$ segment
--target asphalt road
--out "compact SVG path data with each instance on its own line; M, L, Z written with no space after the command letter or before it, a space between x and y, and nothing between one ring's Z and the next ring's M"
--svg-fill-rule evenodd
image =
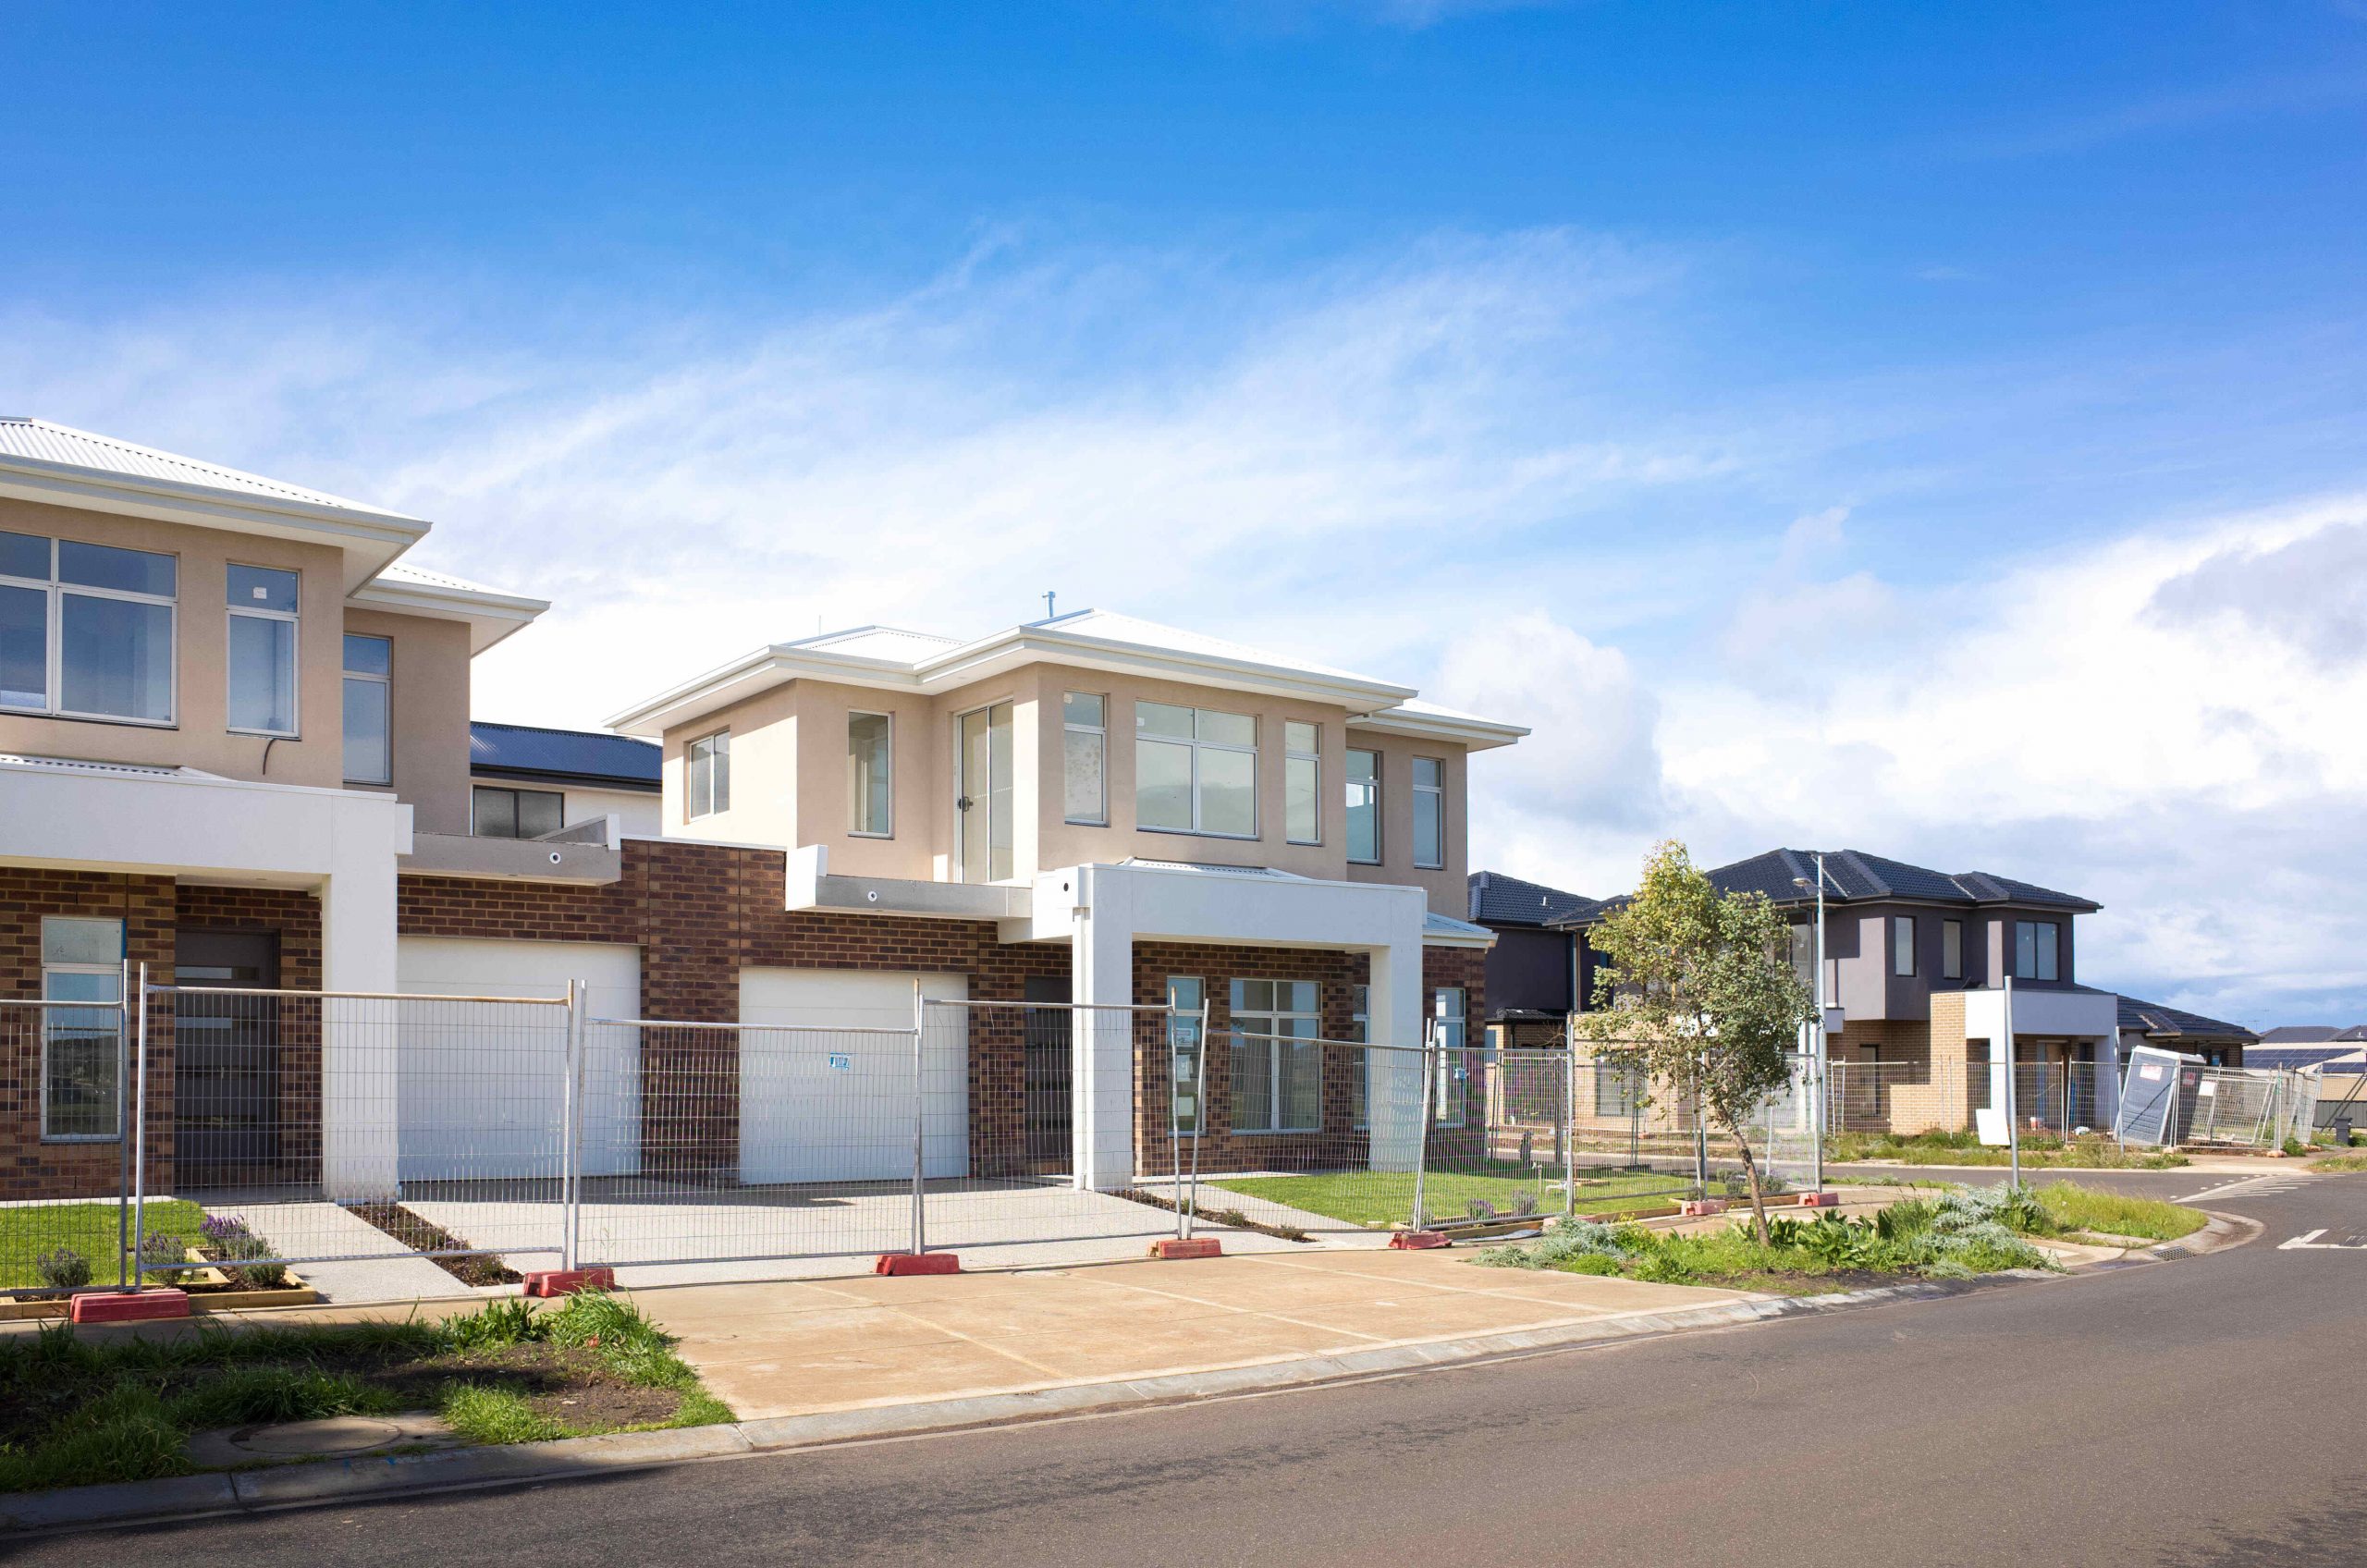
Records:
M2367 1370L2367 1251L2324 1244L2367 1238L2367 1177L2279 1180L2212 1196L2205 1207L2264 1221L2259 1241L2198 1259L1900 1305L1167 1410L712 1464L619 1477L17 1543L15 1562L66 1565L167 1550L177 1568L216 1563L566 1562L580 1565L938 1563L977 1565L1315 1563L1985 1564L1993 1563L2356 1564L2367 1562L2367 1459L2355 1427L2360 1370ZM2106 1185L2182 1197L2229 1180L2176 1172L2098 1179ZM2278 1246L2317 1231L2315 1248Z

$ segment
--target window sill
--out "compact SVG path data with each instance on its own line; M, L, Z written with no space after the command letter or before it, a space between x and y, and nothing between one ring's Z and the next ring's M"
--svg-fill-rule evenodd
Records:
M1219 839L1234 842L1256 842L1261 839L1257 833L1233 834L1196 829L1147 827L1137 825L1136 831L1179 837L1189 837Z
M1378 859L1367 860L1351 858L1346 861L1348 865L1379 868L1382 866L1383 862Z
M877 832L849 829L846 836L852 839L858 839L877 841L891 841L895 836L892 831L885 832Z
M19 707L0 707L1 716L157 729L178 729L176 719L153 719Z
M39 1141L43 1144L85 1145L117 1144L122 1142L122 1134L54 1134L43 1133Z
M1064 826L1072 826L1102 828L1109 827L1108 819L1079 819L1063 817L1062 821ZM1147 831L1160 831L1158 829L1143 829Z
M1441 871L1444 869L1443 863L1424 863L1417 861L1413 863L1412 868L1418 871Z
M1312 1127L1282 1129L1269 1128L1248 1129L1229 1129L1231 1135L1238 1137L1278 1137L1295 1136L1300 1137L1321 1134L1322 1130L1319 1126Z
M300 741L301 737L300 731L277 731L226 726L226 734L264 739Z

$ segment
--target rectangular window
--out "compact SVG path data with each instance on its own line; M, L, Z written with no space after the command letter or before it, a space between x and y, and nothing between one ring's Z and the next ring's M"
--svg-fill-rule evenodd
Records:
M1317 985L1302 981L1234 980L1231 984L1233 1101L1233 1129L1236 1132L1315 1131L1320 1126L1320 1046Z
M2017 978L2054 981L2059 979L2059 926L2055 922L2015 922L2016 947L2014 974Z
M1946 920L1942 923L1943 950L1942 956L1943 978L1960 979L1964 976L1963 955L1963 942L1964 924L1961 920Z
M1063 696L1063 765L1064 820L1070 824L1098 826L1107 825L1106 756L1107 753L1106 698L1098 694L1069 692Z
M1373 751L1350 749L1345 756L1347 859L1355 864L1378 864L1380 860L1379 754Z
M391 642L389 638L349 633L343 638L343 770L346 782L371 785L391 784Z
M1457 987L1441 987L1433 995L1433 1015L1440 1048L1437 1059L1437 1084L1434 1090L1434 1122L1441 1127L1459 1128L1466 1123L1469 1065L1464 989Z
M730 733L727 729L693 741L686 748L686 818L696 819L730 810Z
M1436 869L1444 865L1445 814L1443 764L1440 759L1413 758L1414 864L1417 868Z
M1594 1082L1594 1114L1600 1118L1627 1119L1633 1116L1640 1105L1640 1075L1631 1062L1599 1060L1591 1064Z
M1363 1131L1368 1124L1369 1109L1370 1050L1356 1052L1350 1087L1352 1127ZM1369 1034L1369 986L1360 985L1351 987L1351 1019L1347 1039L1357 1044L1367 1044Z
M175 718L175 626L178 561L173 556L17 533L0 533L0 706L67 716L169 725Z
M1320 792L1319 727L1310 724L1287 720L1283 726L1285 740L1285 822L1287 841L1295 844L1314 845L1320 842L1319 805Z
M1789 925L1789 960L1795 974L1803 984L1814 986L1814 934L1812 923L1798 923Z
M227 568L227 728L233 731L291 737L297 733L297 656L299 624L299 573L232 564Z
M1247 839L1257 836L1256 721L1251 717L1155 703L1136 703L1136 826L1143 828Z
M851 834L883 838L892 836L892 720L887 714L850 713L848 726L849 830Z
M123 925L119 920L48 917L42 921L43 976L43 1014L42 1134L44 1139L68 1141L112 1141L121 1136L123 1060L121 1032Z
M1178 1132L1199 1131L1200 1046L1198 1015L1205 1002L1204 982L1196 977L1169 976L1166 982L1167 1005L1175 1011L1170 1018L1175 1047L1171 1053L1175 1125Z
M1902 976L1913 976L1917 972L1915 935L1915 923L1912 917L1893 917L1893 958L1895 974Z
M564 825L563 792L496 787L477 786L472 790L472 831L476 836L512 839L533 839L557 830Z

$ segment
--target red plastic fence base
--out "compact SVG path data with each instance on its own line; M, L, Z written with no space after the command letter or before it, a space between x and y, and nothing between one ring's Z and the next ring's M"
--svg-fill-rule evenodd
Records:
M183 1290L166 1287L146 1289L135 1294L104 1292L78 1293L70 1299L69 1314L72 1324L92 1324L178 1318L190 1317L190 1300Z
M524 1276L522 1290L525 1296L558 1297L586 1290L612 1291L616 1288L613 1269L604 1266L594 1266L570 1270L528 1271Z
M1154 1241L1149 1247L1150 1256L1166 1260L1182 1260L1221 1256L1220 1239L1213 1237L1198 1237L1187 1239L1171 1237Z
M1441 1233L1430 1231L1402 1231L1392 1233L1388 1243L1389 1248L1395 1250L1427 1250L1450 1246L1451 1239Z
M1679 1207L1680 1215L1691 1217L1712 1216L1723 1213L1728 1207L1726 1201L1722 1199L1699 1199L1684 1201Z
M1801 1194L1797 1199L1798 1207L1837 1207L1840 1201L1838 1194L1828 1190Z
M901 1253L879 1254L874 1266L877 1274L888 1276L916 1276L955 1274L961 1272L957 1254L946 1253L901 1254Z

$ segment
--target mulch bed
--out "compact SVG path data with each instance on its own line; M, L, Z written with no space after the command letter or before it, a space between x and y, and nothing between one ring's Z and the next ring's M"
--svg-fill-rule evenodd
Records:
M405 1247L419 1252L448 1252L470 1247L470 1243L404 1207L393 1202L356 1206L349 1211L400 1242ZM520 1282L523 1277L496 1256L483 1255L469 1256L435 1256L428 1259L465 1284L480 1286Z

